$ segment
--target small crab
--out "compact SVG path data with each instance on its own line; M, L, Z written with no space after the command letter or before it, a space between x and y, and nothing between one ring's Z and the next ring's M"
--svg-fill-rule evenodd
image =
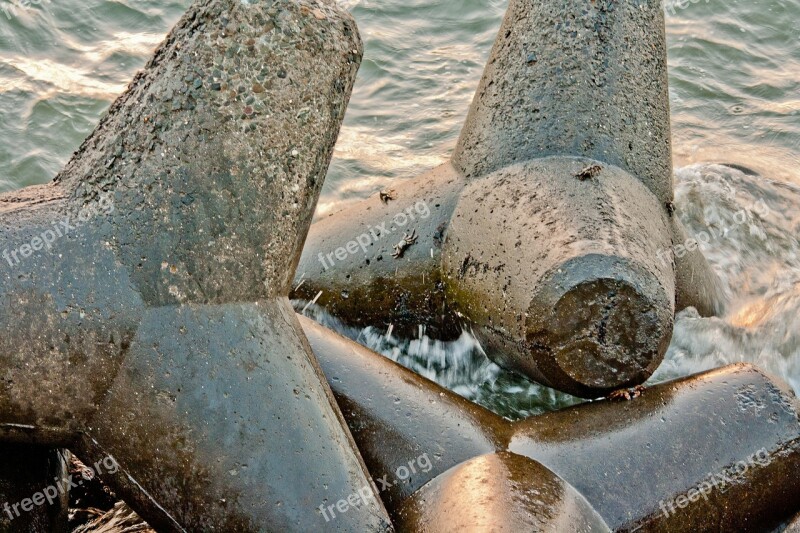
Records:
M394 252L392 256L397 259L402 258L405 251L407 249L412 245L416 243L418 238L416 234L416 230L412 230L411 234L405 233L402 241L401 241L396 245L394 247Z
M585 168L575 175L575 177L582 181L590 179L594 177L602 171L602 167L598 165L590 165Z
M639 397L644 393L645 389L642 385L638 385L632 389L621 389L613 392L607 396L608 399L614 401L629 401Z
M395 197L394 193L395 193L394 189L391 189L387 190L381 190L379 194L379 198L384 204L388 204L388 202L395 199Z

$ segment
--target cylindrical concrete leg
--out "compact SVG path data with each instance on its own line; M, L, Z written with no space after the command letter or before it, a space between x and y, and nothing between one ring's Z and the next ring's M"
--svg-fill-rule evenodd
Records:
M619 388L644 382L660 365L672 334L675 286L672 265L657 260L658 251L670 249L673 234L668 218L648 189L620 168L581 158L551 157L512 166L470 182L462 194L444 248L444 271L451 302L463 315L470 317L488 355L502 365L550 386L578 396L595 398ZM581 179L579 173L588 166L597 168L590 179Z
M302 317L301 322L373 476L396 480L397 468L428 453L432 467L418 470L410 479L380 492L393 518L403 524L402 507L427 483L475 457L506 450L540 463L582 494L613 530L694 532L712 523L721 531L768 531L800 510L800 422L798 400L786 386L748 365L736 365L648 388L628 402L599 401L510 424L387 359ZM495 495L482 483L472 491L489 499ZM414 430L408 430L408 419L414 420Z
M313 223L297 269L292 298L313 300L349 325L364 327L369 326L387 328L391 325L394 333L399 336L415 336L420 326L425 326L427 335L437 339L455 339L461 334L461 321L448 304L441 273L441 256L446 233L461 190L465 184L464 178L447 163L407 183L397 185L392 191L392 199L384 203L377 194ZM414 233L414 242L397 255L394 248L410 233Z
M66 533L68 529L67 519L69 487L65 457L62 451L23 444L1 444L0 449L0 531L11 533Z
M440 475L414 494L404 505L397 521L398 530L410 532L444 533L462 531L479 533L500 532L510 533L525 532L551 532L602 533L611 531L602 518L578 491L536 461L509 452L499 452L470 459Z
M568 155L593 159L621 168L640 181L656 196L663 212L673 196L670 126L665 26L661 0L649 0L620 2L613 0L511 0L471 107L453 157L453 164L468 177L479 177L513 164L551 155Z
M390 512L394 514L408 497L437 476L468 459L504 448L509 424L492 413L405 369L396 363L342 337L301 315L300 322L329 383L374 479L387 475L397 482L396 469L422 457L429 460L430 468L417 468L414 475L388 486L379 483L382 497Z
M767 376L751 366L739 364L653 387L629 403L599 402L531 418L517 424L508 449L542 463L581 492L614 530L632 531L687 532L701 530L710 523L719 531L770 531L800 508L800 404L786 385Z
M701 316L718 316L724 313L728 302L728 298L721 281L711 268L708 262L695 242L688 238L685 229L676 216L672 217L674 241L671 253L659 254L659 260L663 262L674 260L676 280L676 312L689 307L695 307Z
M323 376L310 352L287 299L259 303L155 308L147 312L130 349L130 353L92 424L93 430L75 451L88 464L99 464L98 474L153 526L165 531L302 531L323 530L335 518L324 512L328 505L359 491L371 497L363 504L336 515L333 525L347 531L386 531L391 526L374 487L326 387L319 384Z
M484 306L483 314L474 309L463 314L475 319L490 343L490 355L501 364L567 393L594 398L617 388L643 382L659 365L670 339L675 303L673 266L654 264L656 252L670 253L673 233L666 221L673 196L665 32L661 1L649 0L642 2L511 0L452 160L467 177L483 177L510 165L553 155L587 157L583 168L529 173L529 206L519 205L508 190L492 203L488 220L469 215L472 226L463 221L473 207L485 207L477 190L470 201L461 201L461 227L452 227L447 239L463 239L462 232L489 233L488 242L506 240L495 227L501 223L518 238L501 249L461 245L448 270L468 275L471 267L497 273L488 298L460 299L471 307ZM613 165L626 173L629 182L639 181L644 187L623 187L610 197L601 198L591 192L594 185L607 179L601 168ZM493 173L480 190L494 191L501 177ZM590 234L575 225L580 218L597 225ZM526 238L528 227L536 239ZM520 284L525 297L517 298ZM525 282L516 283L521 271ZM518 264L517 255L528 256Z

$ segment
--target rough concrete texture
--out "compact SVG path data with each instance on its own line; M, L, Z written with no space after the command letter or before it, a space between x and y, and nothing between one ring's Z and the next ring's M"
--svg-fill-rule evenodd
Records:
M399 514L398 528L411 532L481 531L490 532L550 532L599 533L611 531L600 516L575 489L536 461L508 452L499 452L468 460L436 478L412 496Z
M398 526L402 530L402 510L417 491L448 471L479 456L507 450L541 464L578 491L614 531L706 532L770 531L800 510L800 405L789 387L748 365L740 364L651 387L629 402L602 400L513 423L502 419L377 354L302 317L301 322L372 474L378 478L424 453L433 458L429 472L419 472L405 485L380 493ZM488 500L496 499L492 484L476 484L470 490ZM448 490L445 483L435 482L438 493ZM447 494L440 494L437 501L451 501ZM462 490L457 497L477 497ZM384 444L374 434L388 435ZM453 531L432 527L430 531Z
M662 360L671 336L674 312L693 305L705 316L723 312L725 301L717 278L698 249L682 258L674 258L673 247L687 240L679 220L674 219L664 23L660 2L652 0L540 2L512 0L451 162L397 188L395 200L382 205L377 195L313 225L299 268L293 297L317 302L350 325L391 327L401 335L416 334L421 324L430 337L447 340L457 337L462 327L470 327L496 362L567 393L592 398L647 379ZM416 239L398 259L390 254L404 231L390 231L390 240L369 239L362 249L355 239L419 202L431 203L434 217L403 228L416 231Z
M399 466L405 465L426 453L432 463L427 472L420 468L409 478L383 488L381 496L390 512L395 512L404 501L432 479L466 460L502 449L507 439L508 424L489 411L446 390L355 343L334 333L301 315L300 321L311 346L319 361L372 475L379 478L387 474L392 477Z
M612 0L542 2L533 0L511 0L453 156L454 165L468 177L482 176L508 165L550 155L569 155L587 157L620 167L638 179L664 204L673 199L666 45L663 11L661 0L633 0L621 2Z
M53 183L0 197L0 249L11 252L0 267L0 380L0 436L6 440L70 447L87 465L112 457L120 470L100 469L100 477L158 531L263 531L320 529L325 523L317 508L332 492L376 491L286 298L361 58L361 43L353 20L331 0L268 1L200 0L192 6ZM338 525L348 530L381 531L392 527L377 497L369 504L342 516Z
M331 1L236 2L203 0L193 6L156 52L154 57L55 180L69 191L71 213L92 202L105 190L113 191L116 214L107 236L146 305L171 305L188 302L224 303L284 296L294 273L295 251L302 247L310 222L305 214L314 210L362 52L354 21Z
M443 270L448 281L447 290L458 311L478 326L486 353L497 362L555 388L586 397L598 397L619 388L644 382L660 364L672 334L675 287L673 269L656 258L658 251L671 247L671 232L668 217L652 194L638 181L619 168L580 158L552 157L508 167L480 179L471 180L462 193L450 225L443 255ZM591 179L582 180L575 177L585 168L594 166L598 170Z
M0 450L0 531L66 533L68 502L66 461L62 452L42 447L23 444L4 444Z
M440 265L446 230L464 184L463 179L448 162L425 174L418 180L397 186L393 191L393 200L383 203L377 194L356 204L354 208L339 212L316 222L307 240L296 272L295 289L290 295L294 298L313 300L321 290L317 303L348 322L361 327L392 324L399 334L416 334L419 325L425 326L429 335L435 338L456 338L459 333L459 318L447 305ZM393 258L393 248L410 231L416 232L417 242L406 249L401 258ZM352 254L346 249L349 242L357 245L351 245ZM358 240L366 244L362 249Z

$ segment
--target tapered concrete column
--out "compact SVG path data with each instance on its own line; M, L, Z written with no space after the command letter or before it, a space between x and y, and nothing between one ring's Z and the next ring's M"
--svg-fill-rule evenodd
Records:
M382 487L381 496L389 509L393 510L430 480L469 459L505 448L510 428L509 424L492 413L440 387L387 359L327 329L300 315L300 322L331 386L362 454L373 476L391 475L397 468L427 453L431 465L429 469L417 468L417 472L401 482Z
M629 402L598 401L512 423L506 421L373 352L301 316L301 322L373 476L395 483L380 492L399 529L407 523L432 525L430 531L449 531L438 512L450 511L455 523L471 513L467 500L502 524L535 518L537 505L547 503L548 491L524 498L532 507L517 506L514 514L504 507L499 494L512 498L554 480L542 467L576 490L614 531L692 532L702 530L711 522L720 531L769 531L800 510L800 405L788 386L750 366L740 364L651 387ZM397 468L426 453L432 465L399 482ZM513 491L503 480L516 480ZM466 485L468 479L488 481ZM383 446L376 435L386 435Z
M645 381L661 363L671 337L675 311L692 305L705 315L723 312L724 298L715 276L697 248L682 258L675 258L674 247L689 242L674 215L664 20L660 1L570 0L566 2L511 0L451 162L396 189L394 199L383 206L376 196L315 224L299 266L297 298L314 299L349 324L390 327L402 335L415 333L421 324L437 339L454 338L462 326L471 327L492 359L502 365L562 391L589 398L601 397L616 389ZM392 255L397 244L403 253Z
M468 177L482 176L512 164L552 155L569 155L589 158L619 167L643 183L662 205L673 198L667 63L664 17L661 0L616 1L612 0L565 0L559 1L511 0L453 155L453 165Z
M355 22L331 0L263 2L197 0L53 183L0 197L0 249L5 257L0 269L0 433L6 440L68 446L158 531L309 531L322 529L326 522L319 509L334 492L375 494L375 490L286 298L362 54ZM378 497L339 517L346 530L381 531L392 528Z
M698 531L711 519L724 531L769 530L800 508L797 473L800 466L800 406L789 386L748 365L738 364L649 388L642 396L624 404L610 401L592 403L572 410L533 417L517 424L508 450L540 461L578 489L614 529L653 531ZM616 476L619 481L608 483Z

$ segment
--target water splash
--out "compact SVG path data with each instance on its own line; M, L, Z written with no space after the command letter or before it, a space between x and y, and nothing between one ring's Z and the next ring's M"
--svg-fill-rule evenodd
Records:
M673 338L664 362L650 381L650 385L736 362L752 363L787 381L796 391L800 391L800 245L796 237L800 222L800 188L768 180L744 169L721 165L692 165L676 172L676 211L690 236L709 235L708 243L700 244L704 254L720 278L731 302L727 313L724 317L701 318L692 307L677 315ZM467 330L454 342L442 342L423 335L416 339L400 339L373 328L350 328L317 306L310 306L306 312L309 317L457 393L510 419L518 419L576 404L582 400L534 383L502 369L488 360L475 337ZM299 311L306 305L296 302Z
M459 338L450 342L431 339L426 335L416 339L401 339L372 327L361 328L349 327L319 306L312 304L305 311L305 315L323 325L371 349L452 391L507 418L514 420L558 409L578 403L582 400L529 381L522 377L502 369L488 359L476 338L465 329ZM298 312L306 308L307 302L297 300L292 303Z
M725 316L720 318L701 318L693 308L677 315L673 338L664 362L652 379L658 381L694 373L735 362L752 363L785 380L798 392L800 388L800 248L797 237L800 226L800 189L795 186L769 180L742 169L718 165L695 165L679 170L676 175L676 199L677 213L690 234L718 232L725 235L700 248L722 281L731 299L731 304Z

